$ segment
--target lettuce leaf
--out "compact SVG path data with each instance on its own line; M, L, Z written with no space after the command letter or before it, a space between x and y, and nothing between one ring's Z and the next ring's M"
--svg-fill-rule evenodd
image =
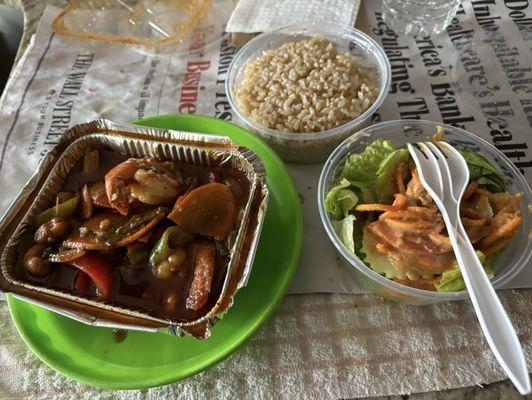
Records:
M464 158L465 159L470 171L470 181L476 180L479 184L481 186L493 193L502 192L506 192L506 181L494 166L480 154L465 148L457 148Z
M363 224L359 221L357 221L354 215L351 214L339 221L332 221L333 228L340 239L350 252L362 259L364 258L364 255L360 253L362 246Z
M397 168L401 162L407 163L410 158L410 154L408 150L404 148L400 148L390 153L382 160L376 173L377 175L375 189L378 201L385 204L393 202L395 193L398 193L398 189L396 181L396 174Z
M353 153L348 156L340 173L340 182L331 188L327 194L325 200L325 208L333 220L340 220L348 215L349 211L361 200L367 203L376 198L375 193L375 185L378 178L377 173L383 160L396 149L389 140L378 139L370 144L363 152L359 154Z
M340 239L349 251L355 254L354 230L355 222L355 215L349 215L340 221L332 221L333 228Z
M355 191L350 189L351 183L346 179L342 179L339 184L330 189L325 198L325 208L331 217L332 219L339 220L348 216L348 214L358 202L359 198Z
M389 154L395 150L394 145L388 140L378 139L373 142L361 153L351 153L347 158L344 166L341 172L341 178L345 178L349 180L351 184L357 187L372 188L375 184L380 164L385 158Z
M435 287L438 292L450 292L461 291L466 289L465 283L463 279L462 274L459 268L454 268L449 270L442 273L442 277L439 283L435 284ZM494 254L487 256L482 252L477 250L477 255L482 263L487 274L490 279L494 276L493 268L494 262L497 256L498 255Z

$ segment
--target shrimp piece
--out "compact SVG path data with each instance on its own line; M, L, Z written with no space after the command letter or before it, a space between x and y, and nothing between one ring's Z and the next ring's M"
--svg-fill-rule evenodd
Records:
M183 181L179 172L175 164L171 162L164 162L149 158L131 158L113 168L105 175L105 186L106 192L110 205L122 215L128 215L131 203L138 201L145 204L156 205L170 203L176 199L183 187Z

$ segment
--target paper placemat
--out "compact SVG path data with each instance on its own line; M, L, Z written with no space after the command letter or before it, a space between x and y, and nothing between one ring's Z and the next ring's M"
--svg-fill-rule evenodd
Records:
M109 391L96 389L74 382L55 372L39 361L16 335L12 324L5 322L0 330L0 397L17 399L38 398L128 399L191 398L346 398L393 395L477 385L504 379L504 375L483 339L469 302L463 301L419 307L396 304L373 295L310 294L302 296L286 296L272 319L244 346L228 358L207 371L174 384L142 391ZM0 101L0 134L3 152L0 170L1 210L5 208L24 180L36 167L41 151L52 147L55 129L62 123L68 125L102 116L125 121L143 116L178 112L190 107L180 100L181 86L188 68L197 69L201 76L201 83L194 106L196 112L235 120L225 97L223 84L228 64L236 51L225 38L217 48L217 54L194 59L154 59L113 46L103 50L88 42L61 43L63 39L50 35L49 24L59 9L47 8L35 40L35 46L28 51L25 63L20 65L11 86ZM513 322L524 349L528 366L532 367L532 324L530 317L532 290L500 291L500 297ZM306 211L314 209L316 182L298 178L298 174L314 176L319 166L291 166L291 170L303 200L306 237L314 237L325 247L319 236L325 235L319 221ZM401 102L417 102L423 90L410 94L392 93L377 118L396 117ZM500 0L496 5L486 5L488 16L498 24L508 24L508 11ZM465 31L473 29L478 24L470 3L466 2L458 18ZM311 256L323 253L305 241L298 275L313 261ZM326 283L319 269L333 269L319 258L315 268L303 274ZM501 392L485 390L479 393L502 398L520 398L512 388ZM380 5L371 3L363 20L375 23ZM420 116L442 120L439 111L431 100L429 113ZM374 29L364 25L365 31L373 31L380 42L378 31L389 32L379 21ZM419 51L413 46L404 57L412 63ZM0 303L0 319L9 319L6 303ZM527 131L521 131L514 146L527 140ZM479 119L480 133L489 138L483 123ZM522 31L514 31L512 41L518 42ZM80 70L70 71L75 64L85 66ZM466 392L456 392L457 397L462 398ZM466 393L474 396L476 388Z

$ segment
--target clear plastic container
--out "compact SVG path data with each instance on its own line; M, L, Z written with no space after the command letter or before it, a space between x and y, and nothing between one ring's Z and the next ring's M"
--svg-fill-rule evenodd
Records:
M380 106L384 100L389 89L391 76L390 64L383 50L375 41L365 34L353 28L336 24L321 23L312 25L300 25L284 28L260 35L245 45L237 54L230 65L226 82L226 92L231 106L240 119L246 124L249 129L263 138L279 155L284 161L299 163L312 163L324 161L333 149L342 141L353 133L368 125L370 117ZM355 119L341 126L328 130L312 133L290 133L267 128L260 125L245 115L239 108L234 97L235 90L241 81L245 67L251 61L262 55L264 51L277 48L286 43L310 38L315 36L319 36L330 40L339 52L349 53L356 57L361 65L372 70L376 77L379 90L379 94L375 102L361 115Z
M532 191L526 180L508 158L486 141L475 135L455 127L434 122L418 120L396 120L373 125L353 135L338 146L326 161L319 180L318 189L318 205L321 219L329 237L342 257L355 268L360 282L369 289L382 296L407 303L426 304L443 301L463 299L468 297L467 292L434 292L413 288L399 284L380 275L367 266L346 248L336 234L332 226L330 218L324 207L324 199L347 155L353 152L360 153L371 143L379 138L388 139L396 146L422 141L432 140L438 126L442 127L446 137L446 141L453 145L464 146L483 155L506 177L509 193L522 193L521 210L523 217L519 232L497 259L494 268L495 277L491 281L496 290L511 280L529 263L532 253L532 241L529 237L532 227L530 212L532 205Z
M451 22L455 16L462 0L383 0L382 5L382 12L383 18L389 28L393 30L398 35L423 36L434 35L443 32Z

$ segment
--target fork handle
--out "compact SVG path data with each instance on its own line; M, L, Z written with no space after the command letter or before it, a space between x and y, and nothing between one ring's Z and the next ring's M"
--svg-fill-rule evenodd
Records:
M496 358L508 376L522 395L530 394L531 390L530 380L522 348L514 328L495 291L462 225L458 224L455 235L450 235L451 241L456 242L455 253L459 265L468 291L472 294L470 297L483 332Z

